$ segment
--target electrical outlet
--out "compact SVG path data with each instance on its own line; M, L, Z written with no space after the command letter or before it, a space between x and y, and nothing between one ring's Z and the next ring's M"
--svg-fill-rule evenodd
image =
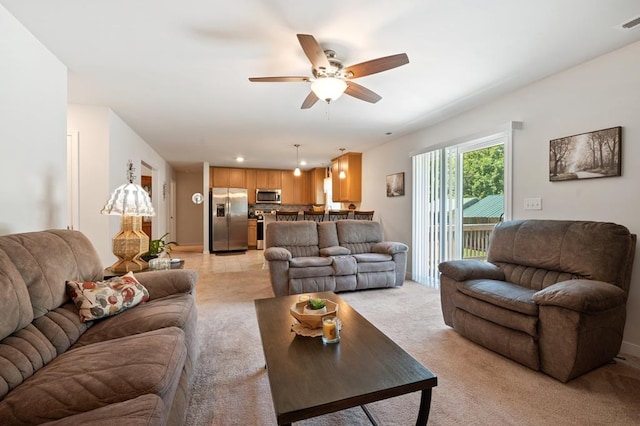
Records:
M524 210L542 210L542 199L540 198L525 198L524 201Z

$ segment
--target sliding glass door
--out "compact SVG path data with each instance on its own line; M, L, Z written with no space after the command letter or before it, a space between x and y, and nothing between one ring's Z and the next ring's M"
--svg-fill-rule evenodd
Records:
M505 217L505 187L505 152L508 139L506 131L413 156L413 221L412 276L413 280L435 287L439 285L438 265L441 261L464 258L485 259L489 234L496 223Z

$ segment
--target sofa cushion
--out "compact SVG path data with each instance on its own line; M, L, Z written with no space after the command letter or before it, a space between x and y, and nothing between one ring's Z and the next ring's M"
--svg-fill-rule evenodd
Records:
M367 253L371 252L374 244L382 241L382 230L379 222L355 220L345 220L336 222L338 238L340 245L348 248L352 254Z
M60 307L50 311L33 321L33 325L39 329L42 333L54 346L58 355L62 354L72 346L93 324L93 322L83 322L78 314L78 310L73 303L70 301Z
M2 321L0 321L0 340L23 328L32 322L34 316L30 299L26 284L21 280L13 281L3 273L0 276L0 311L2 314ZM3 271L16 268L1 250L0 253L0 270ZM17 276L16 273L11 275Z
M33 324L30 324L11 335L0 341L0 399L6 396L8 392L15 388L19 388L22 383L34 374L45 365L53 360L57 355L56 349L51 343Z
M498 223L492 234L488 256L488 260L493 263L500 262L574 274L580 278L609 282L627 290L629 276L628 263L630 252L636 244L630 244L633 238L628 229L621 225L605 222L546 220L523 220Z
M65 280L92 281L101 279L104 268L91 242L80 231L62 230L50 230L46 231L0 236L0 255L1 261L0 268L8 281L15 288L25 285L28 290L34 318L37 318L58 307L69 300L65 290Z
M267 248L272 247L282 247L291 252L292 257L311 256L319 256L317 225L314 221L300 221L298 222L272 222L268 224L266 231L266 237L265 245Z
M496 264L504 274L504 281L523 286L535 290L540 290L556 283L572 279L579 278L577 275L565 272L555 271L539 268L529 266L510 264L500 262L496 262Z
M73 300L75 305L78 309L80 317L83 322L90 321L114 315L148 300L149 294L145 287L140 284L135 278L132 271L122 276L112 278L106 281L67 281L67 291Z
M467 295L501 307L525 314L538 316L538 306L533 300L533 296L535 291L518 285L496 280L484 280L471 280L463 282L457 282L457 289Z
M328 257L299 257L295 258L292 258L289 263L290 268L300 268L311 267L328 266L332 264L332 259Z
M337 233L336 222L332 221L325 222L321 222L317 224L318 240L318 244L320 249L331 247L339 246L338 234Z
M177 327L184 329L186 325L190 323L192 313L195 309L195 301L191 295L183 293L165 297L160 299L153 300L126 311L105 321L96 321L93 326L80 337L73 348L87 345L169 327Z
M154 394L163 399L165 407L170 405L183 368L186 356L184 334L178 327L164 329L95 344L68 351L58 357L31 377L25 384L14 389L0 403L0 416L3 420L3 425L24 424L35 424L64 418L136 398L146 394Z
M359 264L360 263L384 262L392 261L392 256L387 254L375 253L364 253L360 254L354 254L353 256Z

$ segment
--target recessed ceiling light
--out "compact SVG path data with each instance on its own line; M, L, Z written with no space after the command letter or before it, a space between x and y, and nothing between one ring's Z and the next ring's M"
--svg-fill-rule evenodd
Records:
M392 132L386 132L385 135L389 136L393 134Z
M237 158L236 156L236 161L238 162L242 162L244 161L244 157L240 156L238 156Z
M308 163L306 161L302 160L300 161L300 165L304 166Z

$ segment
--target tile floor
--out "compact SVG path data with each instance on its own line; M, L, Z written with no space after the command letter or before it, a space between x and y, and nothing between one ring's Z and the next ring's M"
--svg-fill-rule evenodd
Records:
M201 246L186 247L178 246L173 249L171 257L185 259L185 268L190 269L195 269L203 272L212 273L235 272L240 272L248 270L263 269L264 261L263 250L250 249L245 252L236 252L212 254L203 254Z

